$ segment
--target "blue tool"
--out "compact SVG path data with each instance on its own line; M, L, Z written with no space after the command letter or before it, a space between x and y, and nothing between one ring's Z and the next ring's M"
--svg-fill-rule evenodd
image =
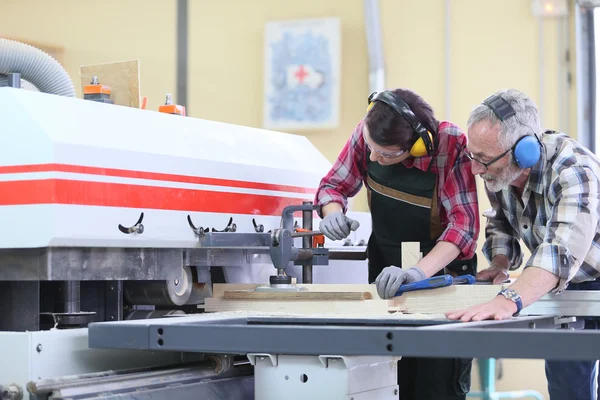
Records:
M396 292L395 296L399 296L403 293L411 291L431 289L449 286L455 284L475 284L476 280L474 276L470 275L466 275L460 276L455 278L450 275L443 275L439 276L436 276L416 282L411 283L400 286L399 290Z

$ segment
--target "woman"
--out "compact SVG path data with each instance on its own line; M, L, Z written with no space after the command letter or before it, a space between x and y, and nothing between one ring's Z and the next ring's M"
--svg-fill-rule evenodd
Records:
M369 261L369 282L375 282L380 298L392 298L401 285L445 273L457 275L476 272L475 250L479 227L476 184L469 159L464 151L468 139L459 127L447 121L437 121L430 105L411 90L395 89L372 94L369 98L369 105L366 117L360 121L329 173L322 179L314 203L320 205L320 231L332 240L341 240L358 228L358 223L345 215L348 198L356 195L364 183L367 189L368 201L372 219L372 230L367 249ZM403 358L399 363L398 378L401 399L464 399L470 387L471 360ZM420 251L424 257L413 266L402 266L401 242L420 242Z

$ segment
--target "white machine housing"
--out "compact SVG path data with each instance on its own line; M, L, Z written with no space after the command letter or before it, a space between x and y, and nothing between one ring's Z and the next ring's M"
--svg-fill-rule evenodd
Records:
M54 246L188 248L196 247L198 240L187 221L188 214L196 226L224 228L232 216L239 231L253 231L252 217L267 230L278 226L282 207L313 199L319 181L331 165L306 137L222 123L11 88L0 88L0 120L2 124L2 144L0 151L0 223L11 227L0 241L0 248L34 248ZM144 234L123 234L117 225L133 226L143 212Z

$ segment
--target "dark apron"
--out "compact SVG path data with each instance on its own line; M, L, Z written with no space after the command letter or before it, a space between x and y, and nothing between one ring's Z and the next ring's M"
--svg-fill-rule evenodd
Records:
M435 245L437 240L443 231L440 220L438 206L437 174L415 168L408 168L400 163L387 166L369 160L367 164L367 186L368 201L372 219L372 231L367 248L369 263L369 282L373 283L383 268L391 265L408 268L412 266L402 266L401 242L419 242L424 257ZM422 400L437 399L464 399L466 394L470 389L472 359L427 359L404 357L398 362L398 381L401 400L416 399ZM446 271L442 270L436 275L453 272L459 275L469 273L475 275L477 262L473 259L453 262L446 267Z

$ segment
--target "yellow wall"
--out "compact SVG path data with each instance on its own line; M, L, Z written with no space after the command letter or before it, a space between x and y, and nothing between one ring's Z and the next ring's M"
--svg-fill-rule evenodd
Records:
M62 48L62 63L74 82L78 95L81 96L81 87L79 79L80 66L84 65L135 59L140 59L141 90L143 96L148 96L148 109L156 109L163 103L166 92L175 92L175 77L176 35L175 31L176 15L175 1L145 0L108 0L96 1L60 0L49 2L42 0L0 0L0 36Z
M538 22L531 14L529 0L452 0L450 12L450 105L445 102L445 2L441 0L380 0L388 87L408 87L418 92L433 105L439 119L447 118L464 127L470 110L475 104L496 90L511 86L519 88L539 102L539 79ZM265 22L272 20L339 16L342 24L341 123L338 129L296 133L305 134L332 162L359 119L363 116L368 92L368 64L364 23L363 2L359 0L308 0L293 3L279 0L236 0L220 1L190 0L189 35L189 116L260 127L262 120L263 70L263 35ZM167 92L175 93L176 0L105 0L101 1L55 0L51 4L43 0L1 0L0 5L0 35L64 47L63 64L74 80L81 95L78 76L81 65L132 59L141 59L142 94L149 97L148 109L156 109ZM544 126L558 128L558 22L547 19L544 23ZM520 383L519 388L536 388L545 393L542 363L533 361L522 375L535 370L533 381ZM576 136L575 89L569 91L569 134ZM575 80L574 58L574 17L570 16L571 71ZM366 210L365 196L362 192L354 202L355 210ZM489 206L481 192L481 210Z

